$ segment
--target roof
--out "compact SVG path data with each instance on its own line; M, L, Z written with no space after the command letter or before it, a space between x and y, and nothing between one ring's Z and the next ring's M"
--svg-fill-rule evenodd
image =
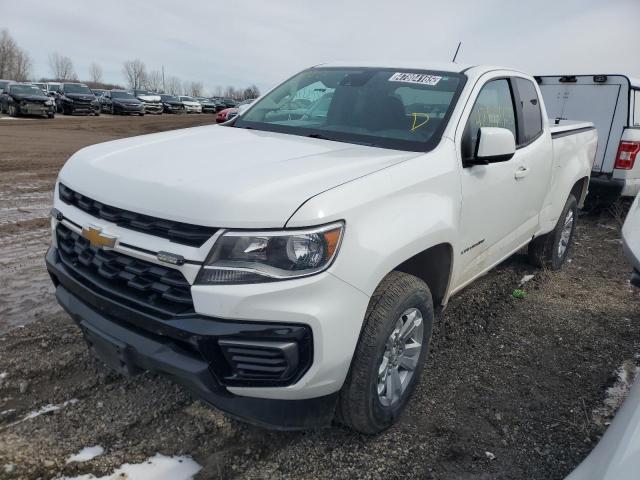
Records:
M447 62L443 63L423 62L397 62L399 63L383 62L378 61L374 62L370 61L366 62L360 61L338 61L334 62L329 62L316 65L314 67L354 67L385 68L410 69L445 71L459 73L473 66L471 65L462 64Z
M631 76L627 74L622 73L601 73L597 75L605 75L615 77L624 77L628 79L630 83L631 88L640 89L640 78ZM595 74L576 74L566 73L564 74L554 74L536 75L539 77L561 77L565 76L586 77L591 77Z

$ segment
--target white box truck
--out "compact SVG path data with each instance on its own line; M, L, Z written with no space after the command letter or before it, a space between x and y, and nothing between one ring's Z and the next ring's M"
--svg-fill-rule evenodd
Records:
M601 75L560 75L535 77L539 85L550 119L560 123L567 118L577 118L594 123L598 132L598 147L592 170L590 186L590 195L607 198L634 197L640 192L640 160L636 161L640 151L640 79L634 79L624 75L599 74Z

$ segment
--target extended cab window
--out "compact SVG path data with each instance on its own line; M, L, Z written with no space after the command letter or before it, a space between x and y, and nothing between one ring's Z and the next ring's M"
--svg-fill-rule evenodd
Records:
M494 127L505 128L511 131L516 139L516 120L511 90L508 80L504 79L493 80L484 85L477 98L464 130L462 140L462 158L465 160L473 158L475 154L475 150L478 139L479 131L481 127Z
M536 139L542 133L542 119L539 99L534 85L531 81L523 78L513 78L517 92L522 114L521 127L519 130L519 137L517 140L517 145L520 146L526 145Z

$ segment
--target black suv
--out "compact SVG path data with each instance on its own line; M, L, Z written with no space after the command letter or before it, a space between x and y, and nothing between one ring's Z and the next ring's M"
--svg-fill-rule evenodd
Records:
M0 113L9 113L10 116L15 117L21 115L39 115L51 118L55 117L55 102L39 88L33 85L21 83L11 83L6 85L0 97Z
M55 100L58 112L67 115L72 115L78 113L90 115L100 115L100 110L99 103L95 95L87 85L79 83L62 83L55 95Z

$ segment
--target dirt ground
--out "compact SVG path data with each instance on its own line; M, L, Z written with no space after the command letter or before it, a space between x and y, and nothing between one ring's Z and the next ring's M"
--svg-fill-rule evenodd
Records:
M54 120L0 120L0 479L46 479L87 473L106 475L125 462L140 462L157 453L190 455L204 467L196 478L310 479L399 478L484 480L493 479L562 479L585 457L598 440L619 400L611 392L623 365L632 373L640 353L640 293L628 284L630 269L622 256L619 221L606 212L582 215L571 260L561 272L541 271L528 266L525 254L518 254L456 296L437 323L425 374L400 423L375 438L354 434L338 426L318 431L287 433L268 432L229 419L193 400L186 392L166 380L147 374L130 379L113 374L90 356L77 328L55 303L42 259L49 240L48 215L55 175L67 157L82 146L119 137L212 122L213 116L121 118L102 117ZM102 445L106 452L88 463L66 463L66 459L81 448ZM536 275L522 287L525 298L514 298L513 292L526 274ZM38 416L29 414L49 405L60 407Z

